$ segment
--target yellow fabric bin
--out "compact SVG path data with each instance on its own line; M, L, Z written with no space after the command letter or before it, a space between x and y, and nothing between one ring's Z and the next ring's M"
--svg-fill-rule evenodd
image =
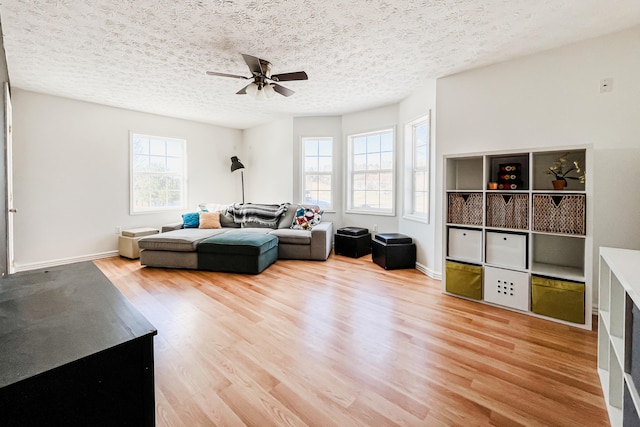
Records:
M536 276L532 276L532 286L531 293L532 303L531 307L533 312L539 314L575 323L584 324L585 320L584 302L585 300L585 285L581 283L565 281Z
M450 293L478 300L482 300L482 267L478 266L447 261L446 264L446 291Z

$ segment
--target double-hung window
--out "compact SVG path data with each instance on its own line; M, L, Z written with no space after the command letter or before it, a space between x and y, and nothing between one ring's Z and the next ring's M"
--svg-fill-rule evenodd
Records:
M387 215L394 215L395 194L394 189L395 163L394 159L395 137L393 128L367 133L348 136L348 211Z
M131 192L131 213L143 213L167 210L184 209L186 205L186 140L130 133L130 150L131 168L130 178Z
M407 141L406 148L411 157L406 159L411 172L410 180L411 186L407 190L406 196L411 203L405 203L405 213L420 220L428 221L429 217L429 189L430 183L429 176L430 172L429 167L430 160L429 125L429 116L424 116L408 124L406 128Z
M332 189L333 181L333 138L329 137L308 137L302 138L303 166L303 170L302 199L305 204L317 205L324 210L329 210L333 209L333 193Z

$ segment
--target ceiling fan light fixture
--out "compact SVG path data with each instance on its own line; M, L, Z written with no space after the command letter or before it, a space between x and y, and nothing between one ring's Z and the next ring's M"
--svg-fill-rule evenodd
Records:
M258 86L256 83L251 83L246 87L245 91L248 95L253 96L257 96L259 87Z
M249 80L254 80L235 94L247 94L258 99L263 99L272 98L276 93L286 97L293 95L294 91L278 84L280 82L303 80L308 80L307 72L301 71L277 74L271 74L271 62L246 54L242 54L245 62L252 73L252 77L247 77L240 75L208 71L205 73L208 75Z
M257 93L254 97L258 100L265 100L267 97L265 93L264 86L260 87L259 85Z
M263 88L262 92L264 92L264 94L266 97L267 98L272 98L275 94L276 93L273 87L274 86L270 84L266 84Z

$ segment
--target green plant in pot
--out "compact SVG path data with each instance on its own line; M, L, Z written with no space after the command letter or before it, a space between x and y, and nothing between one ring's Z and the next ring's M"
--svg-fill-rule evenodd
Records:
M556 178L552 182L555 190L563 190L568 184L567 180L570 179L577 180L581 183L585 183L586 172L581 169L577 160L572 161L568 160L569 154L569 151L555 160L549 167L545 174L552 175Z

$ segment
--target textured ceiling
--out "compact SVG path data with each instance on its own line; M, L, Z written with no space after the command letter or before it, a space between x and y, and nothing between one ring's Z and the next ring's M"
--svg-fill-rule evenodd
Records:
M91 102L244 129L289 115L337 115L397 102L411 93L424 79L435 78L628 28L640 23L640 0L361 0L350 2L338 0L110 0L0 0L0 13L11 86ZM297 93L287 98L280 96L261 101L236 93L247 81L206 75L206 70L250 76L241 52L271 61L274 74L305 70L310 80L282 83Z

